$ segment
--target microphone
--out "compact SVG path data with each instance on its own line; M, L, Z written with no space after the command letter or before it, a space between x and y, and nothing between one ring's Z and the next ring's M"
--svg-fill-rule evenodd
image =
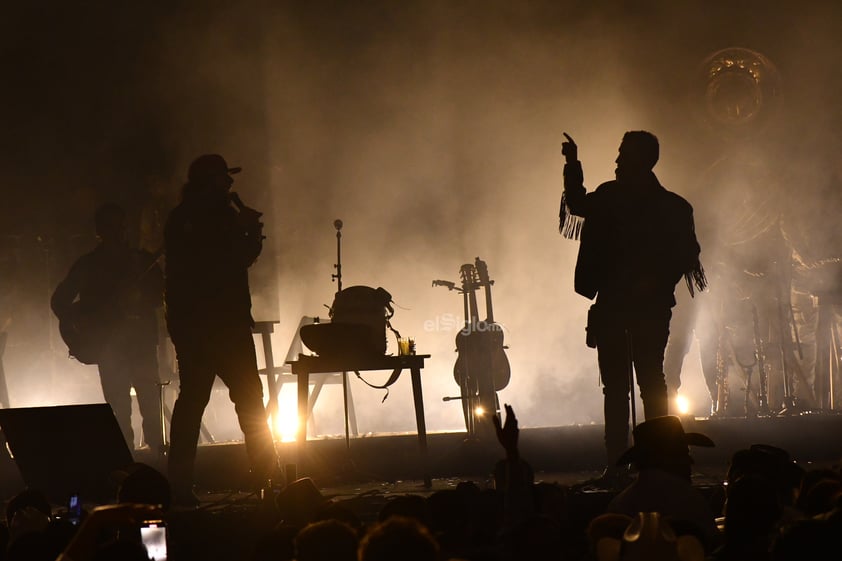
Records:
M242 201L237 193L232 191L233 192L229 192L229 198L232 203L236 206L238 211L252 217L257 218L263 215L263 213L246 206Z
M333 223L334 226L337 231L341 230L343 226L343 224L342 220L338 219L335 219Z

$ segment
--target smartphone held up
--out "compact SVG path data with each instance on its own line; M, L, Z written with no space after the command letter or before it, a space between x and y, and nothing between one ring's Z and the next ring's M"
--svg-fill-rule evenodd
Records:
M167 561L167 530L166 523L161 520L147 520L140 526L141 539L147 550L147 553L151 561Z

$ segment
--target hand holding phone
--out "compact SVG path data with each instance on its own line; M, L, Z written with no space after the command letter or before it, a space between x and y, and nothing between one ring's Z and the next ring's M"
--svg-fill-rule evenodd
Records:
M137 527L147 521L162 520L163 514L160 508L154 505L126 503L99 506L91 510L80 525L78 530L68 545L62 553L63 556L75 559L88 559L93 558L99 544L99 538L103 530L130 527ZM155 561L163 561L167 557L160 557L160 552ZM162 533L157 527L158 534Z
M140 528L141 540L147 550L147 554L151 561L167 561L167 528L166 523L162 520L147 520L142 523Z
M70 523L74 525L78 525L82 516L82 504L78 494L73 494L69 497L67 509L67 518Z

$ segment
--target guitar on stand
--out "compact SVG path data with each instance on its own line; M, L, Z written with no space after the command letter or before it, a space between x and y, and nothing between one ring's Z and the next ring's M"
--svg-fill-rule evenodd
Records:
M485 293L486 309L486 320L478 325L487 333L486 350L490 356L490 375L495 392L504 389L508 384L511 377L510 364L505 353L504 336L502 326L494 322L491 287L494 283L489 276L487 264L477 257L475 261L475 268L477 272L479 286L483 287ZM495 409L499 414L499 403Z
M469 439L492 438L494 434L492 415L499 415L499 404L496 392L504 388L510 380L510 367L504 351L502 328L493 321L490 286L494 283L489 279L486 263L477 258L475 264L463 264L460 270L461 284L465 320L463 329L457 334L456 343L458 357L454 366L454 378L460 388L460 397L443 397L444 401L461 400ZM485 288L487 320L481 321L479 315L476 293L479 288ZM456 291L456 284L448 281L433 281L433 286L444 286Z

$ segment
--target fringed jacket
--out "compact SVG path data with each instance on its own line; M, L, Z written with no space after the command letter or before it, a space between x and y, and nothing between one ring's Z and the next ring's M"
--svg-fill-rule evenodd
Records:
M692 206L682 197L665 189L652 172L645 181L628 184L611 181L604 183L591 193L585 191L581 162L566 164L564 170L564 193L562 197L560 215L560 232L568 238L581 240L575 272L574 287L576 292L590 299L600 295L597 302L631 308L670 307L675 306L674 289L683 275L692 294L697 289L704 290L706 282L699 259L700 248L695 235Z

